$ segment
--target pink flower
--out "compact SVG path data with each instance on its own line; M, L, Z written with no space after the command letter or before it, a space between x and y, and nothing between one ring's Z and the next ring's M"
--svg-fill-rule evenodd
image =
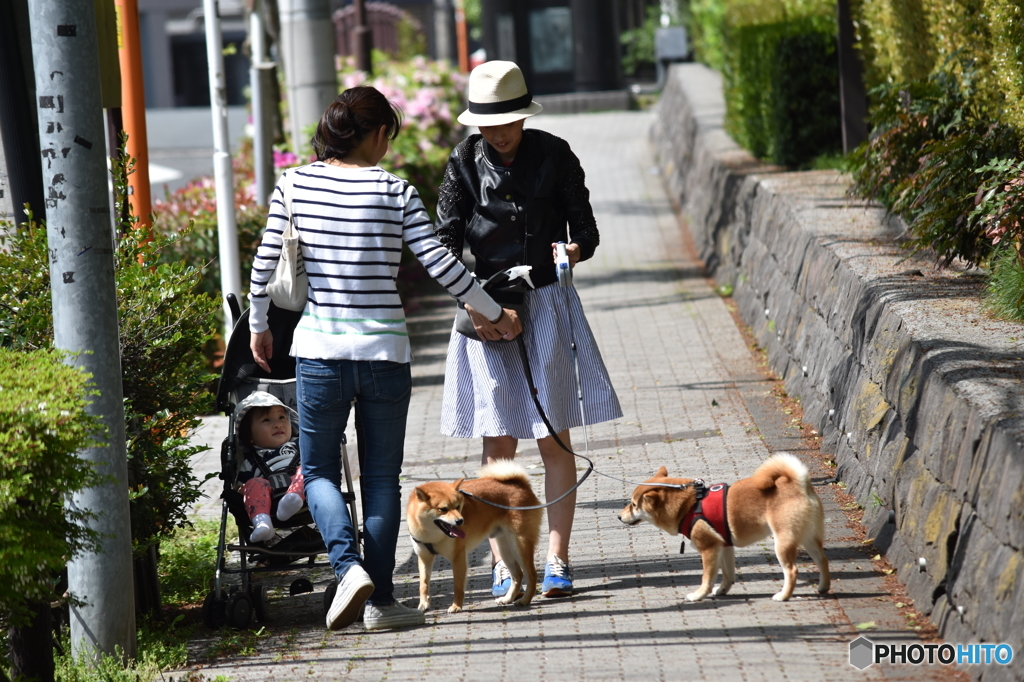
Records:
M273 153L273 161L275 168L290 167L298 164L298 158L293 152L282 152L275 149Z

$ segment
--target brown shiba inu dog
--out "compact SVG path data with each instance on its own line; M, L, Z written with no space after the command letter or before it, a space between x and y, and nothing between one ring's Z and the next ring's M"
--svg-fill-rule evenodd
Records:
M542 515L541 509L521 511L505 510L461 494L460 488L477 497L509 507L526 507L540 504L532 489L525 469L511 460L500 460L481 469L478 478L470 480L460 479L453 483L433 482L423 484L412 490L407 507L407 521L418 558L420 581L419 610L430 609L429 583L435 556L442 555L452 563L454 582L454 600L447 612L456 613L462 610L467 578L467 554L489 537L494 537L512 578L512 585L507 595L496 600L500 604L529 605L536 593L537 581L534 553L539 534ZM515 600L521 589L525 591L521 599Z
M634 490L631 501L619 514L619 519L630 526L647 521L672 535L684 533L701 554L703 566L703 579L700 588L686 596L687 601L698 601L709 595L725 595L733 584L735 577L734 546L747 546L772 534L775 539L775 550L784 572L783 589L772 597L777 601L787 601L793 593L797 576L796 559L799 547L803 546L819 568L818 592L824 594L830 589L830 572L823 548L824 527L822 504L810 483L807 469L799 459L790 454L780 453L772 456L758 467L752 476L729 486L711 486L701 502L703 513L693 513L698 504L698 486L690 479L667 478L667 470L663 465L648 482L687 485L685 489L639 486ZM723 578L718 588L711 590L721 566ZM719 507L722 514L714 514Z

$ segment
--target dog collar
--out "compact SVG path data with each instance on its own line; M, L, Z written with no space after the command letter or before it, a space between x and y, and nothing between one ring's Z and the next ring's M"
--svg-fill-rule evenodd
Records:
M732 539L728 524L726 503L728 484L717 484L706 488L701 484L695 485L697 499L690 511L682 518L678 531L689 540L693 525L699 520L703 520L711 525L714 530L725 540L725 546L732 546Z
M414 542L424 546L432 555L436 556L438 553L434 548L432 543L427 543L419 540L413 536L410 536Z

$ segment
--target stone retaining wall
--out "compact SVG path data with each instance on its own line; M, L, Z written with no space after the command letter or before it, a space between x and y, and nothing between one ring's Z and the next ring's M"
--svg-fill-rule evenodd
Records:
M687 217L698 249L718 283L732 284L737 305L790 394L800 397L807 420L821 433L823 452L834 453L840 479L864 506L866 525L910 592L916 608L928 614L949 643L1010 643L1016 655L1011 665L970 666L973 675L988 680L1024 680L1024 326L991 320L981 310L982 275L965 269L935 270L929 260L916 260L896 245L899 229L880 209L846 198L847 180L833 171L787 172L761 164L740 148L723 131L724 102L719 74L697 64L673 65L650 136L668 187ZM841 580L833 590L842 598Z

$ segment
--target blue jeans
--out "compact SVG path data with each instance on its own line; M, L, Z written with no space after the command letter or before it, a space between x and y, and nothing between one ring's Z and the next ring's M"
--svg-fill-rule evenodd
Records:
M299 444L308 506L326 545L332 567L339 578L354 564L362 563L374 584L375 590L368 601L385 606L393 600L393 575L401 509L399 477L403 460L405 431L411 392L410 364L381 361L320 360L298 358L296 367L299 422ZM341 444L353 398L357 398L363 430L364 450L360 481L364 527L364 559L360 561L356 530L341 494Z

